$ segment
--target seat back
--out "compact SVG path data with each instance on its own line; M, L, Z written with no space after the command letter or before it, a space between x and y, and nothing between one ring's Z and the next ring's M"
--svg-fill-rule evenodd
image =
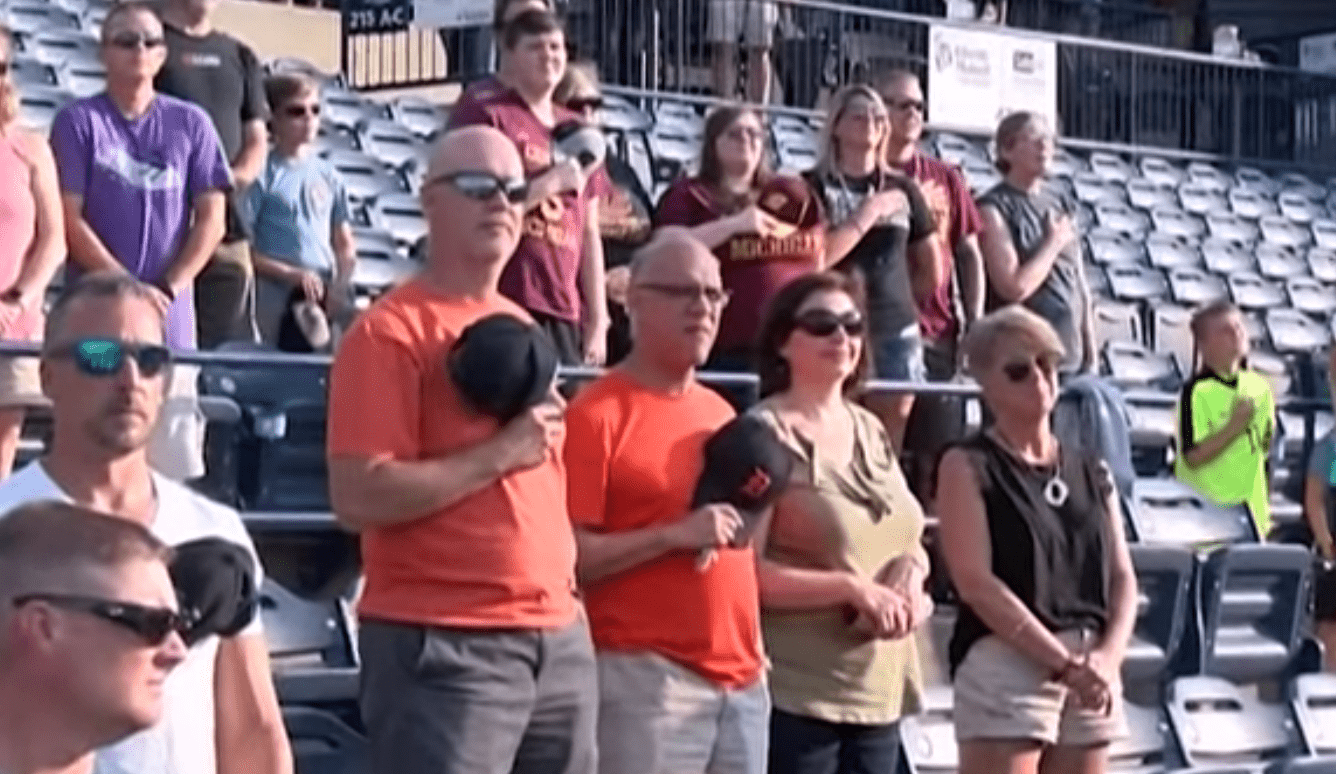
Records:
M1107 771L1143 774L1164 771L1169 747L1167 735L1169 727L1161 708L1124 701L1123 708L1128 733L1109 744Z
M1187 763L1194 768L1256 763L1285 757L1295 746L1288 719L1283 708L1264 704L1226 680L1208 676L1179 677L1168 684L1166 706L1169 723L1175 742Z
M372 774L367 740L332 713L319 709L303 706L286 706L282 708L284 726L291 744L296 774Z
M959 753L955 735L952 712L953 699L951 689L946 686L933 686L925 689L923 712L902 717L898 724L901 741L902 757L909 774L918 774L955 772L959 766Z
M1194 241L1187 238L1154 231L1146 236L1145 247L1150 265L1165 269L1171 269L1185 266L1194 268L1202 263L1199 248Z
M1139 601L1136 626L1127 650L1122 669L1124 684L1159 682L1167 677L1185 633L1190 614L1190 591L1195 570L1194 554L1184 548L1174 546L1133 544L1130 548L1138 583Z
M1169 285L1163 273L1158 269L1136 264L1115 264L1105 268L1113 295L1122 300L1145 300L1161 298L1169 294Z
M1312 247L1307 251L1306 258L1311 273L1314 278L1326 283L1336 283L1336 245L1329 247L1321 245L1322 240L1319 238L1317 246ZM1333 233L1336 237L1336 228L1333 228Z
M1228 288L1222 279L1198 268L1184 266L1169 271L1169 283L1172 294L1176 302L1191 307L1226 298L1229 294Z
M1260 243L1255 250L1259 273L1263 276L1274 279L1285 279L1307 275L1308 269L1306 261L1302 258L1300 253L1291 248L1274 245L1267 243Z
M277 672L287 667L329 666L334 667L356 666L358 661L352 635L351 617L345 602L340 599L322 603L302 598L267 577L259 591L259 611L262 619L271 662Z
M1153 304L1150 309L1150 340L1156 351L1169 354L1174 358L1181 374L1190 374L1193 366L1194 339L1190 327L1192 310L1186 307L1169 304Z
M1106 341L1119 341L1127 343L1139 344L1142 340L1141 326L1139 309L1135 304L1121 303L1101 298L1095 300L1093 306L1094 328L1097 347L1102 347Z
M1279 352L1310 352L1319 350L1329 343L1329 334L1325 327L1314 321L1306 314L1298 309L1288 308L1272 308L1267 311L1265 317L1268 333L1273 348Z
M1310 755L1336 755L1336 675L1325 673L1311 673L1297 675L1290 683L1287 690L1303 751Z
M1230 545L1211 553L1201 570L1201 598L1203 627L1202 658L1203 673L1240 683L1252 683L1283 678L1291 668L1303 642L1311 575L1311 556L1306 547L1289 544Z
M1210 546L1228 543L1256 541L1256 529L1252 519L1243 506L1229 507L1221 506L1207 500L1186 484L1170 478L1143 478L1136 481L1133 488L1133 509L1131 515L1138 538L1142 543L1188 547Z
M1144 387L1149 385L1163 389L1172 389L1178 386L1181 376L1172 356L1149 350L1139 344L1116 341L1108 341L1102 350L1107 372L1113 381L1123 387Z

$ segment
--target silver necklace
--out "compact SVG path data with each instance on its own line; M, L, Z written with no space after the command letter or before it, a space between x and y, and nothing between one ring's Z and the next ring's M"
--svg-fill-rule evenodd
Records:
M1070 495L1070 489L1061 476L1062 466L1061 446L1055 440L1055 452L1054 473L1044 485L1042 491L1045 501L1054 508L1062 507L1067 501ZM994 427L989 433L993 438L1005 451L1021 461L1029 464L1019 452L1016 446L1010 442Z

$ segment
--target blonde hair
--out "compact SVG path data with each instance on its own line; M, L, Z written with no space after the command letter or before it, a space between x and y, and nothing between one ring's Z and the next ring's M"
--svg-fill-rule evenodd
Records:
M11 30L6 26L0 23L0 45L10 60L10 73L0 80L0 127L6 126L20 116L20 102L18 90L13 80L12 74L13 70L14 39Z
M993 366L1002 342L1017 339L1029 344L1037 353L1059 357L1066 356L1066 350L1059 336L1048 321L1023 306L1013 304L999 309L975 321L965 337L962 345L966 358L966 368L970 375L978 379Z
M591 93L602 94L595 64L587 60L582 60L577 62L568 63L565 73L555 88L552 98L555 103L565 106L571 99Z
M873 149L877 167L881 169L885 167L889 137L889 115L885 103L877 92L869 86L862 84L854 84L843 88L835 94L831 101L828 113L821 130L821 154L816 167L822 173L829 174L837 171L840 151L836 134L836 126L855 99L861 98L870 103L873 109L879 116L878 120L882 126L881 138Z

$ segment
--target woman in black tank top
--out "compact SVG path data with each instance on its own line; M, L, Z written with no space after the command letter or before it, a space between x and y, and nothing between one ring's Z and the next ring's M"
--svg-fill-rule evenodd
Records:
M964 341L970 371L982 387L984 402L996 420L988 430L955 444L942 459L937 491L942 543L949 572L962 602L949 650L956 702L954 714L962 774L1033 771L1047 758L1049 771L1103 772L1108 741L1122 734L1120 666L1134 624L1137 602L1136 583L1108 468L1102 460L1064 454L1048 425L1057 391L1056 370L1063 356L1062 342L1047 321L1019 306L1008 306L979 320Z

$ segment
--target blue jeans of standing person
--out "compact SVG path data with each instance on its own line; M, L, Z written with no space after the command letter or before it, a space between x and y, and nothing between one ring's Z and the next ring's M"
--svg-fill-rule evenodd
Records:
M898 769L900 742L897 724L867 725L831 722L774 709L771 715L769 761L768 774L895 774Z

